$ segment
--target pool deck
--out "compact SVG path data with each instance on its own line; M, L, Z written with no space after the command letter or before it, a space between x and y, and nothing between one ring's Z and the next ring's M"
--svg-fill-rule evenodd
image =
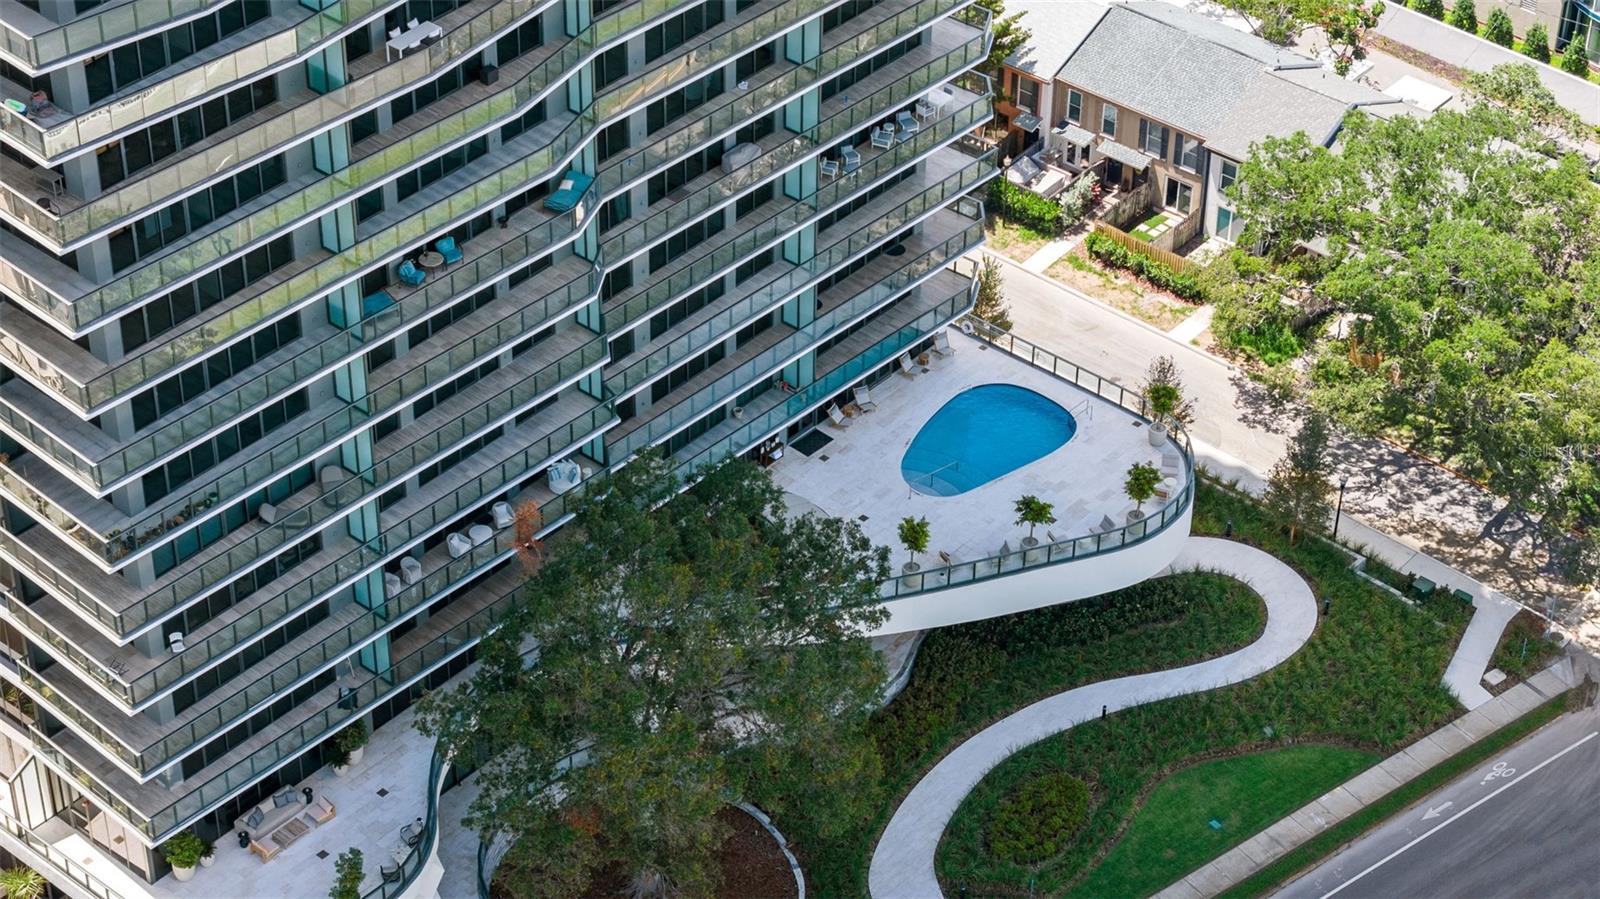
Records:
M1122 492L1126 470L1138 460L1160 465L1162 449L1150 446L1143 423L1116 405L952 329L953 358L932 357L930 371L913 379L897 373L871 391L877 409L854 417L846 430L826 423L819 429L834 439L809 457L792 448L772 468L775 481L789 493L792 512L813 507L830 515L857 519L871 541L890 547L895 571L908 559L896 536L898 522L905 516L926 516L931 526L930 550L918 560L925 569L940 566L939 551L948 552L955 561L969 561L996 554L1006 542L1015 551L1028 530L1015 524L1014 501L1023 494L1034 494L1053 504L1057 523L1035 533L1045 543L1048 530L1060 539L1085 535L1108 514L1119 525L1135 504ZM902 455L923 425L951 398L970 387L994 383L1014 384L1050 397L1075 416L1078 430L1067 443L1042 458L965 493L945 498L913 491L900 470ZM1147 512L1160 507L1155 498L1144 505Z

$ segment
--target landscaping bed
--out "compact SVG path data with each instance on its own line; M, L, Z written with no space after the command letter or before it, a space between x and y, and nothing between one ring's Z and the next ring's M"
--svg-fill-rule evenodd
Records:
M985 245L990 249L1020 263L1027 259L1053 239L1052 235L1037 231L1027 226L1010 221L1000 216L991 214L986 221L986 238Z
M826 837L806 814L806 784L772 785L772 795L754 797L791 841L806 873L809 888L821 897L865 896L867 867L878 836L902 797L937 760L988 724L1042 698L1094 681L1185 665L1236 650L1256 640L1265 625L1264 606L1259 597L1239 582L1218 575L1190 573L1149 581L1104 596L931 632L922 645L908 686L872 722L883 788L872 804L875 812Z
M1051 265L1046 271L1046 275L1122 312L1132 315L1163 330L1169 330L1197 310L1195 306L1154 288L1131 276L1117 273L1091 259L1080 245Z
M1308 537L1291 547L1282 531L1251 503L1203 482L1199 488L1193 529L1196 534L1220 534L1231 520L1234 539L1259 547L1287 562L1307 579L1317 597L1330 599L1331 610L1306 646L1278 668L1242 684L1132 708L1079 726L1023 749L993 769L961 805L945 833L935 864L941 880L951 896L965 886L972 895L1124 895L1108 885L1123 882L1113 863L1119 840L1141 801L1166 774L1199 760L1311 744L1357 749L1365 765L1331 764L1326 773L1336 783L1437 727L1461 711L1440 680L1459 632L1375 587L1350 569L1350 557L1338 548ZM1097 800L1077 837L1054 859L1030 867L1002 862L988 853L983 830L997 803L1041 773L1065 771L1091 782ZM1228 848L1219 841L1161 873L1169 883ZM1151 892L1166 885L1152 875L1138 890ZM1260 828L1235 835L1245 840Z
M1547 624L1544 619L1524 608L1512 618L1504 630L1489 663L1489 669L1498 669L1507 675L1499 685L1482 684L1493 695L1498 695L1537 674L1561 656L1562 650L1557 640L1546 635Z

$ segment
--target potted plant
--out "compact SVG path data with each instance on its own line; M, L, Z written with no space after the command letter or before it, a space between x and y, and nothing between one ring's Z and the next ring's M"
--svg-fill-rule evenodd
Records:
M1153 496L1162 476L1152 464L1142 462L1133 464L1128 470L1125 483L1125 490L1128 496L1136 502L1136 508L1128 513L1129 523L1143 518L1142 504Z
M22 865L0 870L0 888L8 899L39 899L44 895L46 882L40 873Z
M927 550L931 535L929 523L925 517L917 518L907 516L898 523L898 536L901 543L908 551L910 559L904 565L902 570L905 575L908 586L917 586L911 583L911 576L921 569L915 560L916 555Z
M215 861L215 846L213 840L203 839L204 849L200 861L202 867L211 867Z
M339 855L335 863L335 880L329 894L329 899L361 899L360 885L364 875L363 866L363 855L360 850L352 847Z
M184 830L175 835L163 845L163 854L168 864L172 867L174 877L180 881L189 881L204 855L206 847L204 841L190 830Z
M1019 526L1025 525L1029 527L1029 532L1022 542L1024 547L1032 548L1039 545L1034 533L1037 526L1054 524L1057 520L1053 515L1053 505L1044 501L1033 495L1024 495L1014 502L1014 508L1017 518L1015 523Z
M364 755L364 748L369 740L369 735L364 721L357 720L334 736L335 757L334 764L335 773L341 776L353 765L359 763Z
M1165 442L1171 423L1186 424L1192 420L1192 402L1184 397L1184 387L1174 359L1170 356L1161 356L1153 360L1147 370L1143 392L1152 421L1147 437L1151 446L1160 446Z

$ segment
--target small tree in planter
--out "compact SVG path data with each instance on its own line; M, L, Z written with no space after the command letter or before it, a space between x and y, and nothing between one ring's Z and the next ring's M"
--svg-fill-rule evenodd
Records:
M898 527L898 536L900 541L910 554L910 559L903 568L904 573L913 573L921 569L915 561L916 555L927 550L931 536L929 523L925 517L917 518L907 516L900 521Z
M1033 534L1037 526L1054 524L1057 520L1053 515L1053 505L1033 495L1024 495L1015 501L1014 510L1017 516L1016 523L1019 526L1025 525L1029 527L1029 534L1023 541L1024 545L1030 547L1035 546L1039 543Z
M364 721L357 720L337 734L334 739L336 755L334 763L336 770L348 767L359 762L364 754L364 748L369 741L369 735Z
M184 830L175 835L163 845L163 854L166 861L173 869L174 877L180 881L188 881L204 856L206 849L205 842L190 830Z
M25 866L20 865L0 871L0 888L8 899L40 899L45 893L46 881L39 873Z
M1188 425L1193 419L1193 402L1186 397L1181 375L1172 356L1161 356L1153 360L1147 370L1143 393L1147 402L1152 422L1148 435L1150 445L1160 447L1165 440L1168 428L1173 424Z
M981 260L978 272L978 290L973 311L975 315L1002 331L1009 331L1012 327L1012 322L1009 316L1009 307L1004 300L1004 280L1000 263L985 254Z
M1136 502L1137 507L1130 515L1130 519L1143 518L1142 504L1152 497L1161 480L1160 472L1150 463L1136 463L1128 469L1125 485L1126 494Z
M203 839L204 850L201 857L201 865L204 867L210 867L214 864L215 858L215 846L213 841L208 839Z
M335 863L335 880L329 894L329 899L361 899L360 886L364 875L363 864L363 854L359 849L350 848L340 854Z

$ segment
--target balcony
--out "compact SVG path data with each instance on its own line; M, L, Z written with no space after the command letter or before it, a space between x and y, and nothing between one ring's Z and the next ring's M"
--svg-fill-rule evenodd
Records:
M900 633L997 616L1100 594L1152 577L1170 563L1188 536L1195 470L1186 434L1166 437L1158 448L1149 444L1142 397L1052 354L1000 332L977 331L990 339L951 334L952 357L929 353L923 372L913 379L897 372L873 387L874 410L851 418L850 427L819 426L828 439L825 452L806 453L792 445L772 469L775 480L792 497L791 508L858 520L873 543L891 547L896 568L905 557L896 535L897 522L907 516L928 518L933 538L921 572L887 581L882 591L890 617L873 635ZM1062 447L1026 465L953 496L933 496L914 489L900 470L902 450L941 406L962 391L989 383L1017 384L1049 398L1076 418L1076 431ZM1128 516L1135 506L1122 490L1122 473L1137 462L1177 467L1159 497L1137 522ZM1028 530L1016 526L1013 501L1026 493L1053 503L1057 522L1038 532L1038 547L1023 545Z

